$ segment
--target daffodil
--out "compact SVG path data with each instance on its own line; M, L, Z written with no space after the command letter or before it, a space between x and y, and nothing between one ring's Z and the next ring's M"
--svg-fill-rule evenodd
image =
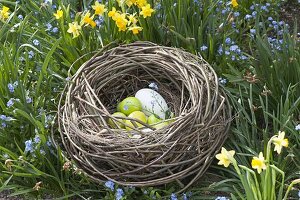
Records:
M110 18L111 16L113 20L115 20L115 16L117 13L116 9L114 6L111 11L109 11L108 15Z
M57 9L57 12L53 14L57 20L61 18L63 16L63 12L60 8L58 11Z
M131 32L135 35L139 33L141 30L142 32L142 27L134 25L134 26L131 27L127 30L133 31Z
M257 169L257 170L259 174L263 171L261 170L265 170L266 168L266 166L263 154L261 151L259 154L259 157L253 157L251 164L253 169Z
M69 23L69 30L68 28L67 32L73 34L73 38L75 38L79 36L80 34L81 27L78 23L77 21L75 22Z
M150 4L146 4L148 5L142 7L142 11L140 12L140 16L141 14L144 18L148 17L151 17L152 12L154 12L154 11L150 6Z
M284 131L279 131L278 136L275 137L272 141L275 146L274 151L277 151L278 154L280 154L282 149L282 147L287 147L288 145L288 140L289 139L285 138L284 139L285 133Z
M237 0L231 0L231 4L233 7L234 8L238 6Z
M101 4L97 1L95 1L95 4L91 7L95 10L95 14L98 15L104 15L102 14L108 10L106 9L104 4Z
M0 20L3 20L8 18L9 16L9 8L5 6L3 6L2 10L0 12Z
M126 4L129 8L130 7L134 4L136 4L136 0L126 0Z
M141 8L147 5L147 0L136 0L136 3L135 4L140 8ZM148 5L150 5L149 3Z
M225 165L223 166L227 167L229 166L231 162L230 157L233 157L235 153L235 151L234 150L228 151L223 147L222 148L221 153L217 154L216 157L219 160L218 165Z
M95 15L91 16L90 16L91 14L88 10L82 17L81 23L81 27L83 24L89 25L93 27L97 26L96 25L96 22L93 20L94 16Z
M117 13L115 16L115 20L116 24L119 29L119 31L126 31L126 28L128 21L126 18L126 14L125 13L121 14Z
M136 24L138 21L135 16L135 14L132 14L128 15L128 17L129 21L128 19L128 25L132 24Z

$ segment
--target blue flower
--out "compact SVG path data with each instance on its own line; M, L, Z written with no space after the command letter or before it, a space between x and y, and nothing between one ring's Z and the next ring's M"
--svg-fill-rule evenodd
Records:
M7 104L7 107L9 107L13 106L14 102L14 99L12 98L7 102L6 106Z
M110 191L114 191L114 182L110 181L106 181L108 182L105 182L105 186L110 189L112 190Z
M32 98L28 97L26 97L26 103L31 103L32 102Z
M229 37L225 39L225 42L228 46L231 42L231 37L230 39Z
M13 93L15 88L14 88L13 84L9 83L8 86L9 91L12 93Z
M300 131L300 124L299 124L295 126L295 130Z
M278 24L281 26L284 25L284 21L280 21Z
M222 45L220 45L217 51L218 51L218 54L221 55L223 54L223 49Z
M181 199L186 200L188 200L188 198L186 194L184 192L183 194L183 198Z
M252 14L253 17L256 17L257 13L257 11L253 11Z
M277 21L273 20L271 23L274 25L277 25Z
M41 155L45 155L46 154L45 150L41 149L40 148L40 153Z
M238 12L234 12L234 17L236 17L240 16L240 13Z
M36 47L37 46L40 44L39 40L35 39L34 38L33 43Z
M220 77L219 79L218 79L220 84L225 85L227 83L227 79L224 78L224 79Z
M250 29L250 33L253 35L257 34L256 33L256 29Z
M28 54L28 56L31 60L33 58L34 54L34 52L33 51L29 51Z
M266 6L269 7L270 5L270 3L266 3Z
M255 8L254 4L253 6L252 4L250 7L250 10L254 10Z
M52 30L53 33L57 33L59 29L56 27L55 26Z
M47 23L46 26L47 27L46 31L50 31L52 29L52 25L49 23Z
M178 200L176 194L172 193L170 197L172 197L169 199L174 200Z
M18 19L21 20L23 20L23 15L19 14L21 15L18 15Z
M34 139L35 144L36 143L40 143L41 139L40 139L39 135L36 135Z
M225 9L224 8L221 12L223 15L226 14L227 10Z
M156 90L158 90L158 86L155 82L152 82L149 84L149 88Z
M218 197L214 200L230 200L228 198L224 197Z
M52 146L52 142L51 142L50 138L49 138L46 143L47 146L50 147Z
M0 119L4 121L6 121L7 117L6 115L0 115Z
M245 20L248 20L252 18L252 15L246 14L245 16Z
M273 21L273 18L272 17L268 17L269 22L270 21Z
M249 58L247 56L243 55L241 55L240 58L242 60L247 60Z
M234 51L233 52L237 50L238 49L240 48L236 45L232 45L231 47L230 45L230 51Z
M199 50L204 51L208 49L208 47L204 45L199 48L201 49Z
M160 10L162 6L160 5L162 4L158 3L155 5L155 10ZM194 0L194 2L195 2L195 1Z
M26 141L25 142L25 152L31 152L31 154L34 150L33 145L34 145L32 140L31 139Z
M7 126L8 125L4 122L1 123L2 128L6 128Z
M120 200L123 196L124 195L124 191L120 188L118 188L116 192L116 200Z
M261 9L264 11L269 12L269 11L267 7L268 6L261 6Z

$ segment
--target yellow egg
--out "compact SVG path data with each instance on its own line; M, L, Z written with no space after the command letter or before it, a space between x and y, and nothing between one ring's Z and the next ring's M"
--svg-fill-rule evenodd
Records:
M154 124L155 124L161 121L162 120L158 118L153 114L149 116L147 120L147 124L151 125Z
M118 126L122 128L125 128L125 125L120 122L118 122L114 120L111 118L108 119L108 124L113 128L118 128ZM120 112L116 112L112 114L112 116L117 117L126 117L126 115ZM120 119L116 118L120 121L123 121L125 124L125 119Z
M147 118L145 114L143 112L139 111L135 111L133 112L129 115L127 116L130 118L137 119L145 123L147 122ZM126 127L127 130L132 130L131 126L132 127L135 127L131 120L126 120L125 122L127 126ZM135 122L138 127L143 127L143 125L137 122Z
M126 98L118 104L117 109L117 111L124 113L126 115L128 115L135 111L138 111L142 110L142 105L140 101L140 100L135 97L128 97Z
M169 122L165 121L161 121L163 122L153 125L153 127L156 129L161 129L169 125Z

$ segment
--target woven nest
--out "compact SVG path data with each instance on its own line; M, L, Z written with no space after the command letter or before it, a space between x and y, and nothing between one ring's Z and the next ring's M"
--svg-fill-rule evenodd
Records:
M179 49L160 46L146 42L138 42L130 44L119 46L103 52L95 56L80 67L67 84L59 104L57 119L60 136L57 137L67 156L74 160L77 166L96 181L102 182L110 180L122 185L139 186L151 186L164 184L176 181L184 188L188 187L200 177L207 169L226 138L230 122L230 109L226 98L218 85L218 79L212 68L201 58ZM117 118L112 116L119 101L129 96L134 96L135 92L142 88L147 88L152 81L158 85L158 91L166 100L171 111L175 113L175 121L162 129L155 130L146 124L142 124L154 130L145 133L137 128L130 131L123 129L112 129L107 122L109 118L116 122L120 122L122 117ZM140 135L140 138L131 138L136 134Z

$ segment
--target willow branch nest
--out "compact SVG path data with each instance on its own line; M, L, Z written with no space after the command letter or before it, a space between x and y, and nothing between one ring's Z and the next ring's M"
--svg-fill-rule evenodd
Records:
M57 117L58 129L60 134L56 135L56 139L66 153L76 164L80 168L96 181L104 182L110 180L122 185L139 186L151 186L165 184L176 181L185 189L196 181L207 169L226 138L230 121L230 108L224 94L218 85L218 79L212 68L201 57L190 54L180 49L161 46L146 42L137 42L131 44L119 46L102 52L83 64L67 84L60 100ZM107 122L109 118L116 122L120 122L122 118L117 118L112 116L119 101L129 96L133 96L138 89L147 88L152 81L158 85L158 92L167 100L170 110L175 113L175 121L164 128L147 132L143 132L136 128L130 131L123 129L112 129ZM142 137L132 138L131 136L136 134Z

